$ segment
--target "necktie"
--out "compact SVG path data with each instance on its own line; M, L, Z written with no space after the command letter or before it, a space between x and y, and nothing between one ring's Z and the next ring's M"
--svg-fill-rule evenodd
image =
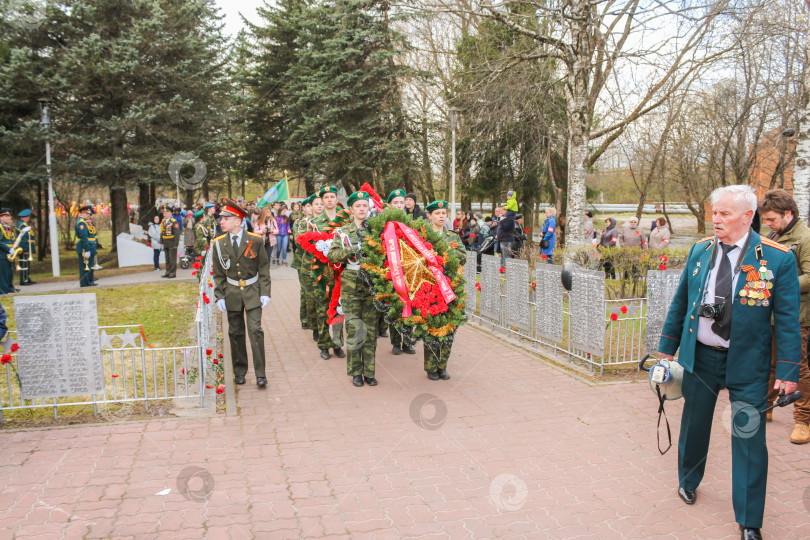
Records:
M715 303L723 305L723 312L722 317L716 319L712 326L712 331L725 340L729 340L730 334L731 313L733 304L730 297L732 293L732 275L730 262L728 258L728 253L737 247L734 245L721 244L722 254L715 283Z
M232 239L232 243L234 252L237 257L239 256L239 246L238 237L233 235Z

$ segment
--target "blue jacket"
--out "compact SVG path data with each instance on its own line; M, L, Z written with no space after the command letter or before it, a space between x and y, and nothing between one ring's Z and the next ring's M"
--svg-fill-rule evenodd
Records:
M549 216L544 222L542 228L543 240L549 240L548 248L540 250L542 254L553 255L555 247L556 233L556 220L554 216Z
M740 294L747 281L746 272L742 270L737 279L733 296L730 343L725 384L744 384L769 380L772 354L772 340L771 321L773 316L777 359L776 379L797 382L801 357L801 335L799 321L800 291L795 257L787 248L752 231L750 242L742 263L758 269L765 264L767 269L773 272L771 295L767 306L750 306ZM698 311L703 295L703 289L708 281L709 268L716 237L707 237L692 245L662 331L659 348L662 353L673 355L680 349L678 361L686 371L693 372L698 328Z

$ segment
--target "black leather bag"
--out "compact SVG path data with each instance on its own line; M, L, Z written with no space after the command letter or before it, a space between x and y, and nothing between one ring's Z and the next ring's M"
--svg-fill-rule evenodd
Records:
M542 249L546 249L548 248L550 243L549 240L543 239L540 243L540 248Z

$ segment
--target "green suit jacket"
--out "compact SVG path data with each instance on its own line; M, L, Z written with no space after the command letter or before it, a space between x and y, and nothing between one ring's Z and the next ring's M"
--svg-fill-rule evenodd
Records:
M773 317L776 348L776 379L797 382L801 357L801 337L799 321L799 305L800 291L795 257L786 248L751 231L751 238L742 265L752 265L756 270L765 262L774 275L769 306L751 306L741 301L740 291L746 283L746 273L741 270L734 288L730 340L726 378L726 384L743 384L769 380L772 354L771 316ZM679 285L671 304L662 332L658 350L672 356L680 349L678 361L686 371L693 372L698 329L698 309L702 301L705 286L708 281L709 268L716 237L708 237L693 245L689 253Z
M234 253L229 234L220 235L213 242L213 266L216 300L225 299L227 311L240 311L243 307L247 310L261 307L260 296L271 296L270 266L264 247L263 237L243 230L238 253ZM257 281L251 284L239 284L240 279L246 281L251 279L258 275ZM228 283L228 278L238 283Z

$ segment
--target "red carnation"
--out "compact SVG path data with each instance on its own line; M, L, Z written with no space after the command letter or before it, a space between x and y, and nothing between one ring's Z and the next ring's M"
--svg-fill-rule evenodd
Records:
M206 388L208 389L212 389L214 387L211 385L206 384Z
M627 306L621 306L620 311L623 313L621 314L626 314L628 310Z
M117 374L112 374L111 376L112 378L116 378L120 376Z
M213 269L211 272L210 270L210 275L213 276L214 274Z
M202 260L202 256L197 256L195 260L197 261L201 261Z
M662 263L663 264L659 265L659 270L667 270L667 266L666 265Z
M219 358L223 358L223 354L222 353L218 353L217 356Z
M476 236L476 234L472 233L471 235L470 233L470 238L475 238Z
M481 289L481 285L480 283L476 283L476 288L479 292Z
M18 351L20 347L19 346L17 343L13 343L10 349L12 353L14 353Z
M203 300L205 304L209 304L211 299L206 296L204 296Z
M198 272L196 271L192 271L192 276L196 276Z
M428 313L427 309L423 308L421 308L420 311L422 318L427 318L428 314Z
M214 352L210 349L206 349L206 355L210 357L212 354Z
M3 354L1 358L0 356L0 363L5 364L7 364L11 362L12 360L12 358L10 354Z
M531 285L532 289L536 288L536 282L532 282Z
M505 267L500 267L499 271L500 273L504 273L505 271Z
M542 259L547 259L548 257L548 255L544 253L540 255Z
M433 244L429 242L425 242L425 246L430 250L433 250Z
M526 233L530 233L531 232L531 228L526 228L525 231Z
M219 384L216 390L217 395L218 394L223 394L225 390L225 385L223 384Z
M196 270L199 270L201 267L202 266L200 262L196 262L193 264L193 268Z
M219 363L218 359L214 359L212 360L213 364L217 364Z
M209 281L208 283L209 287L213 287L213 286L212 282Z
M616 313L611 313L610 318L612 319L610 320L617 321L618 319L618 314Z
M186 371L183 367L181 370L181 374L185 374L186 372Z
M659 261L663 262L667 262L668 261L668 257L666 255L662 255L659 260Z

